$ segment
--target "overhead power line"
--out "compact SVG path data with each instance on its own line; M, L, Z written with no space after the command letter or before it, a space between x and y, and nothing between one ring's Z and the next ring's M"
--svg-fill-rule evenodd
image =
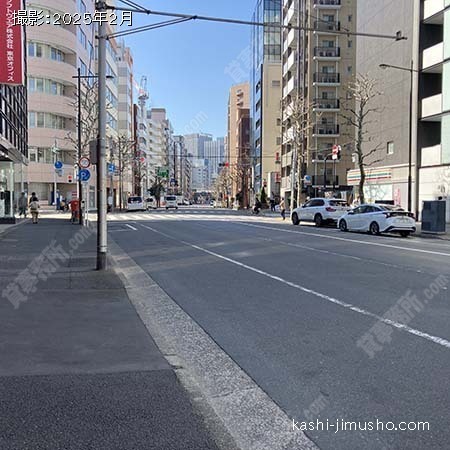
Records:
M211 16L196 15L179 13L150 10L130 0L118 0L128 7L128 8L114 6L106 4L106 9L140 13L150 15L171 17L188 20L197 20L231 24L277 28L291 30L289 29L311 31L317 31L315 28L302 26L287 25L272 23L259 22L247 20L243 20L226 18ZM350 36L373 37L371 38L388 39L398 41L407 39L400 30L394 35L390 35L371 33L355 32L347 30L332 30L330 34ZM145 30L131 29L128 34L140 32Z

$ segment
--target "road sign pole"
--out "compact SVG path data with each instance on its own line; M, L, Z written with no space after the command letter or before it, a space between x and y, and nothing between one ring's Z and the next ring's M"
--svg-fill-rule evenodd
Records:
M106 194L106 95L106 22L100 21L98 29L98 132L98 153L97 176L97 270L105 270L107 265L107 237ZM106 10L106 3L100 0L97 4L97 9L100 13Z

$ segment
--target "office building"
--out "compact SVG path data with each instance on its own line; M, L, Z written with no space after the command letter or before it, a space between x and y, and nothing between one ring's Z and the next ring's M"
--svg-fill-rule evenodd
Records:
M450 117L447 113L450 103L450 63L445 61L450 52L450 39L446 30L450 28L450 3L439 0L399 0L394 3L385 0L374 3L367 0L360 0L358 4L358 27L363 31L392 34L400 29L408 39L399 42L361 39L358 45L357 71L369 74L375 80L382 95L375 100L374 106L380 108L380 112L367 127L367 134L373 138L371 144L364 147L366 153L376 144L380 148L371 156L365 192L370 201L390 201L408 209L408 197L411 189L411 209L420 215L423 200L447 199L447 220L450 221ZM349 173L350 183L357 184L359 180L359 172L356 168ZM410 132L410 112L412 116L412 124ZM407 182L411 173L411 183Z
M239 125L242 117L250 112L250 83L246 82L232 86L229 93L228 106L227 146L227 161L231 188L230 192L231 198L235 203L236 197L240 191L240 180L244 171L251 170L251 163L249 160L250 149L240 147L245 140L240 134L242 129ZM248 133L251 131L248 128Z
M280 157L281 153L281 123L282 67L281 59L282 45L282 29L276 28L254 26L252 32L252 74L251 81L251 113L252 117L251 132L251 158L253 179L252 183L255 192L259 193L264 185L267 189L269 183L269 194L280 195L281 173ZM253 17L254 22L268 22L280 25L282 18L282 0L258 0Z

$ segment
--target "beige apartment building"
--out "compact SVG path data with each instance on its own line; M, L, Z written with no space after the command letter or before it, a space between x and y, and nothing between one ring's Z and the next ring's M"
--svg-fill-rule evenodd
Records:
M86 135L90 133L95 137L95 121L88 120L89 113L95 106L96 83L95 34L95 22L89 25L83 22L79 25L63 25L44 24L27 28L27 50L29 106L28 110L29 126L29 156L30 162L26 174L29 192L35 191L42 202L54 203L54 187L56 181L56 193L69 200L77 195L76 171L75 166L77 159L77 117L78 105L76 76L79 68L82 77L92 77L83 79L81 92L83 143L82 153L86 154L88 150ZM114 153L118 140L119 79L117 66L118 44L113 38L107 42L107 106L107 142L108 162L114 163ZM95 13L94 0L28 0L26 8L44 12L44 16L56 14ZM113 194L118 204L119 184L117 175L111 172L108 177L107 189L108 195ZM91 179L87 187L89 207L95 206L95 167L91 166ZM56 172L54 166L55 161L63 162L62 170Z
M283 88L282 101L283 141L281 161L281 195L290 200L292 192L300 188L301 197L328 195L333 192L343 195L351 189L346 185L347 171L352 167L351 146L353 131L342 117L344 101L348 105L346 87L355 74L356 38L348 35L333 33L342 30L356 31L356 0L283 0L283 25L305 26L305 30L283 30L282 60L283 64ZM302 138L295 137L292 121L292 110L302 106L307 118ZM331 152L334 145L342 147L341 159L333 164L331 158Z
M228 107L227 149L227 161L229 165L229 169L231 176L231 198L236 199L236 195L239 191L239 185L240 173L244 170L249 167L248 163L244 154L248 154L249 148L240 148L239 146L243 141L240 135L240 120L242 116L242 110L249 110L250 104L250 85L248 82L235 85L230 88Z

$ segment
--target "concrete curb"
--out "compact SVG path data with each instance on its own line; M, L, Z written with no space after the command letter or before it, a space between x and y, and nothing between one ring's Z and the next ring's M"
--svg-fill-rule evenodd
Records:
M11 232L19 226L20 226L31 221L31 219L27 219L29 218L25 219L24 219L19 222L14 224L10 224L6 229L0 230L0 239L2 238Z
M214 340L159 287L150 276L109 237L111 255L114 262L114 268L123 281L129 297L146 327L165 357L177 371L180 380L192 396L201 394L208 407L212 410L239 449L244 450L307 450L318 449L301 431L292 431L292 421L280 407L219 347ZM224 449L231 449L230 445L225 444Z

